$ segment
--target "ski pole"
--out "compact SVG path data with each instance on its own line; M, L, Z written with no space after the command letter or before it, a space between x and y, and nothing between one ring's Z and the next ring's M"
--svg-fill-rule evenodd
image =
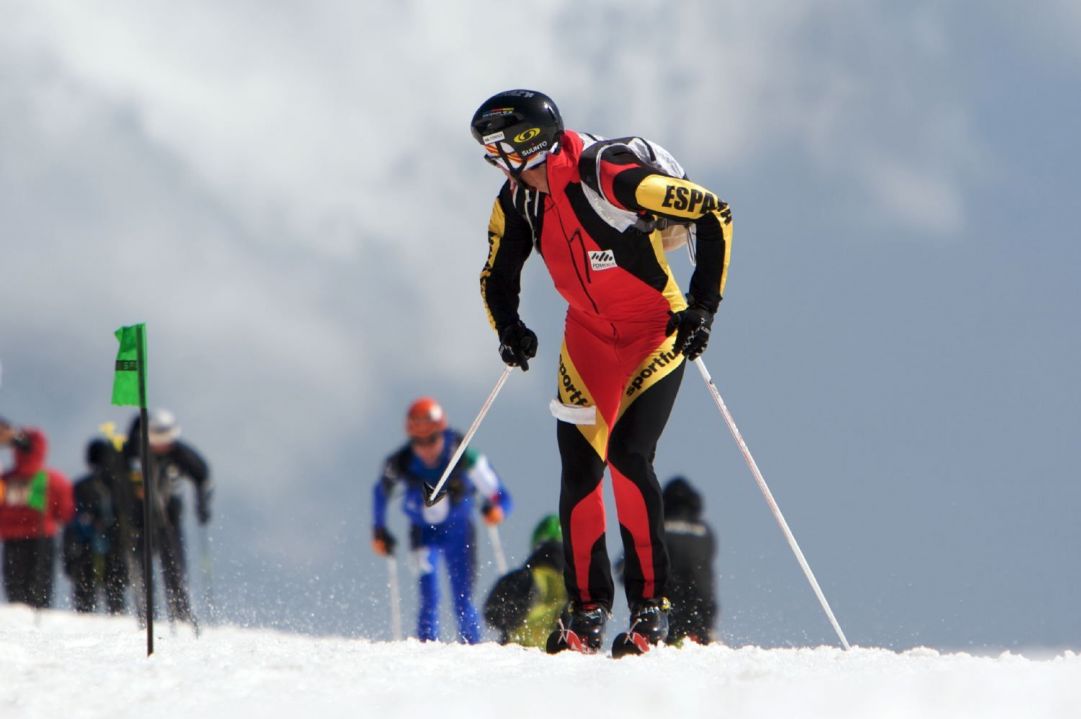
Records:
M400 641L402 638L402 626L400 600L400 592L398 578L398 567L396 559L393 555L387 555L388 579L388 586L390 598L390 612L391 630L392 636L395 641Z
M502 576L507 573L508 567L506 557L502 545L498 526L493 524L487 527L490 540L498 572Z
M200 542L201 566L203 581L203 589L204 601L208 623L214 623L216 611L214 598L213 583L213 566L210 548L211 541L208 528L204 524L201 528Z
M512 371L512 367L507 366L504 370L492 391L484 403L479 413L460 443L446 467L439 481L430 490L424 499L427 506L433 506L440 490L447 480L491 406Z
M732 435L740 449L767 503L786 538L804 573L843 646L847 651L850 646L817 581L766 482L707 369L701 357L697 357L694 361L708 388Z

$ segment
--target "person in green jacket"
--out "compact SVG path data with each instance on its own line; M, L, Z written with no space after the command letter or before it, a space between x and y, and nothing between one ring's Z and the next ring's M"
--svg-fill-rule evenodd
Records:
M564 569L561 526L557 514L545 516L536 527L531 538L531 555L523 566L508 573L496 582L484 605L484 617L489 626L500 632L500 644L514 643L529 647L545 647L549 634L559 626L559 619L567 612L568 600L563 574Z

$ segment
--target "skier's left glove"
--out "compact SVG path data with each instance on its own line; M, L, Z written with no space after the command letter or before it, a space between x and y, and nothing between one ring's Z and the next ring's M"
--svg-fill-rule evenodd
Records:
M493 526L500 524L504 519L504 510L497 504L491 504L486 502L482 507L481 512L486 525Z
M499 331L500 341L499 352L504 363L511 367L520 366L524 372L529 370L528 360L533 358L536 354L538 346L538 340L536 334L529 329L524 323L519 320L513 324L504 327Z
M708 344L714 313L700 304L692 303L687 309L679 312L671 313L665 331L666 337L676 332L674 349L684 354L691 362L703 353Z

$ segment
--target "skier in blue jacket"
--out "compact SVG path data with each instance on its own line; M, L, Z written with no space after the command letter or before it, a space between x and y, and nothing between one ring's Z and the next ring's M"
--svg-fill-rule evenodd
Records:
M432 487L437 483L463 438L458 432L448 427L444 411L434 399L422 396L409 407L406 418L407 443L386 458L380 479L375 484L373 495L373 549L378 555L392 555L397 542L386 526L387 505L397 486L403 487L402 509L410 523L410 546L418 561L420 602L417 635L423 641L436 641L439 636L439 586L437 570L440 554L446 562L458 626L458 641L473 644L480 640L479 618L472 601L476 570L476 537L472 517L476 494L481 498L480 510L486 524L499 524L511 509L511 498L485 456L471 447L466 449L444 486L441 496L430 507L425 504L425 486Z

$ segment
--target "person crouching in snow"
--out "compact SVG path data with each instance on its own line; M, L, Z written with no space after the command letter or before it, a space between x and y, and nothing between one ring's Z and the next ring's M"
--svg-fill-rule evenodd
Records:
M566 618L568 598L563 578L564 568L561 525L558 515L552 514L541 519L532 534L531 553L523 566L504 575L495 583L484 605L485 622L500 632L499 642L503 644L514 643L529 647L545 648L549 635L558 628L561 617Z
M462 435L449 427L442 407L431 397L422 397L411 404L407 412L405 427L408 441L388 457L373 492L373 549L378 554L386 556L393 554L397 541L387 528L386 516L389 500L399 485L404 489L402 508L410 523L410 547L418 561L420 597L417 636L423 641L436 641L439 636L439 585L437 571L440 555L446 561L460 641L474 645L480 640L479 618L472 601L476 570L476 534L472 517L476 493L482 497L480 512L488 525L500 524L511 508L511 498L485 456L468 447L447 479L440 497L430 506L425 504L426 487L437 483L462 440Z

